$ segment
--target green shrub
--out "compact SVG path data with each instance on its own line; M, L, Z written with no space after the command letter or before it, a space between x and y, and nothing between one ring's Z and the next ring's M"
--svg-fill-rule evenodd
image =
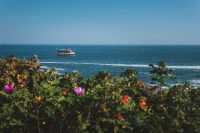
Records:
M58 75L55 69L41 70L41 65L36 56L32 59L20 59L11 56L9 57L0 59L0 132L74 132L153 132L200 132L200 90L182 85L177 85L167 89L156 91L150 86L145 86L143 82L138 80L136 76L137 72L132 68L128 68L119 76L103 71L95 75L88 78L83 77L76 71L62 75ZM10 90L9 91L5 89L6 84Z

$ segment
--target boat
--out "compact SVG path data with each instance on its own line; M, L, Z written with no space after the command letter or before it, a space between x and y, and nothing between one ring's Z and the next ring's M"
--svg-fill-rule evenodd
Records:
M68 48L66 49L58 49L58 55L63 55L70 56L75 55L75 53L72 49Z

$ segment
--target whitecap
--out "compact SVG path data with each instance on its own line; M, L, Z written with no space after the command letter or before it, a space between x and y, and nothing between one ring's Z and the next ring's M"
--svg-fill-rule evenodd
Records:
M43 64L67 64L82 65L89 65L104 66L109 66L124 67L131 67L142 68L146 68L150 66L147 64L115 64L99 63L91 63L85 62L81 63L77 62L40 62ZM200 70L200 66L188 66L184 65L186 66L182 65L184 66L180 65L168 65L170 66L166 66L169 68L174 69L189 69Z
M64 71L66 69L60 68L54 68L58 71Z
M50 67L46 66L42 66L39 68L44 69L48 69Z
M55 70L60 71L64 71L66 69L60 68L55 67ZM42 66L39 68L44 69L49 69L51 67L46 66Z
M189 82L197 84L200 84L200 79L192 79L194 80L189 80Z

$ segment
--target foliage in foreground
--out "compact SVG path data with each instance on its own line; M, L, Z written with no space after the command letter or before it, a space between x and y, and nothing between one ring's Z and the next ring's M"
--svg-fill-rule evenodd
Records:
M145 87L144 83L136 78L136 71L130 67L119 76L110 74L103 71L89 78L84 78L76 71L62 75L58 75L55 69L43 70L40 69L40 63L36 57L32 59L19 59L15 57L0 58L0 132L47 132L51 133L58 132L139 132L160 132L192 132L190 133L200 132L200 90L179 84L168 89L157 89L151 86ZM158 78L162 86L163 84L163 78Z

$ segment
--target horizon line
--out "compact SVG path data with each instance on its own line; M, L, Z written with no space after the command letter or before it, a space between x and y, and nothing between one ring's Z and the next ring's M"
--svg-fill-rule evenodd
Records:
M134 46L141 45L147 45L151 46L155 45L158 46L156 45L162 46L171 45L171 46L175 45L176 47L176 45L193 46L200 45L200 44L185 44L177 43L173 44L171 43L169 44L161 43L162 44L156 43L155 44L151 43L147 44L149 43L137 43L139 44L133 43L125 43L123 44L119 43L121 44L117 43L116 44L114 43L93 43L95 44L91 43L86 44L88 43L81 43L83 44L79 43L0 43L0 45L91 45L89 46L93 45L91 46L100 45L106 46L107 44L108 46L111 45L136 45Z

